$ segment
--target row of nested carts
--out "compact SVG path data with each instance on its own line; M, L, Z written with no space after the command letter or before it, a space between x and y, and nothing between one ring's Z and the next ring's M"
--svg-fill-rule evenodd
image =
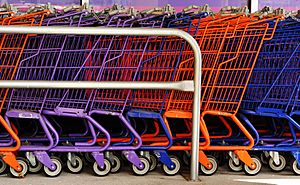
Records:
M298 16L268 7L253 14L249 14L246 8L225 8L218 12L211 12L208 6L191 6L177 12L170 6L140 11L116 5L101 11L90 11L79 8L69 8L65 10L49 10L39 7L32 8L26 13L4 11L0 13L0 22L4 26L50 27L54 26L63 27L164 28L174 28L188 32L197 42L202 52L200 136L199 141L199 174L212 175L217 172L219 166L227 164L231 171L243 171L249 175L257 175L265 165L275 172L283 171L288 163L295 174L300 175L299 133L300 128L299 109L300 57L300 26ZM135 175L145 175L156 169L159 164L166 175L175 175L190 166L192 126L192 112L193 92L185 92L177 90L73 89L61 88L57 89L3 88L0 91L1 128L0 141L0 173L8 172L15 177L22 177L29 173L38 173L42 170L48 177L57 177L65 167L70 173L80 173L84 167L91 167L96 176L105 176L111 173L117 173L128 165ZM9 80L81 81L172 82L194 79L194 54L189 44L184 39L168 36L128 36L2 33L0 40L0 80Z

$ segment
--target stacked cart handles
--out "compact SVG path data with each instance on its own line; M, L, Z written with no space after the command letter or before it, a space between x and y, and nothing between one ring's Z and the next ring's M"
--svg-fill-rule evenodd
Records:
M26 14L13 13L12 8L7 8L0 13L1 25L30 26L54 26L57 30L66 27L175 28L189 33L197 42L201 50L203 60L201 77L202 81L201 92L199 153L200 172L205 175L213 175L217 170L221 160L227 160L231 170L238 171L244 170L247 175L257 175L261 169L261 159L270 158L270 167L278 171L278 165L285 160L278 152L288 150L295 159L292 167L296 174L298 167L297 154L295 147L298 136L294 128L300 128L294 116L298 115L299 64L298 21L296 16L286 17L287 13L281 9L274 10L269 7L251 15L246 7L224 7L218 12L212 12L208 5L202 6L190 6L177 13L171 5L142 11L117 5L98 12L90 11L78 6L67 7L62 10L57 10L50 5L30 7ZM56 177L63 171L62 162L67 163L66 168L73 173L80 173L84 167L84 162L90 163L96 176L102 176L119 172L127 160L134 175L144 175L156 169L158 163L162 163L163 172L167 175L177 175L184 165L190 165L191 150L193 93L174 90L139 90L66 88L52 89L20 89L4 89L0 90L1 104L1 115L0 120L5 129L0 135L3 168L0 168L0 173L4 172L8 163L11 175L17 177L43 170L48 177ZM194 79L194 58L191 46L181 38L165 36L67 35L47 34L2 34L0 46L1 53L0 80L18 80L113 82L180 82ZM273 136L267 130L262 123L256 124L256 120L271 116ZM290 130L286 130L285 121L289 124ZM285 122L279 122L284 117Z

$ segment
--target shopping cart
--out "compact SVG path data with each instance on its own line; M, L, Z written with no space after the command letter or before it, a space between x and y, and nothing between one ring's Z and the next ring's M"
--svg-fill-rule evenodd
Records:
M30 36L27 34L2 34L1 37L1 45L0 43L1 51L1 80L11 80L13 79L20 61L21 56L27 41ZM26 175L26 168L25 161L22 161L22 159L16 159L14 154L12 153L18 150L20 146L20 140L16 134L2 116L0 116L0 121L3 126L7 131L13 140L9 139L9 141L6 140L1 146L3 146L1 151L2 159L5 163L1 162L3 163L0 173L4 172L6 168L7 163L10 167L10 171L12 175L17 177ZM28 26L40 26L43 19L50 12L46 11L45 11L19 16L15 16L11 13L6 14L2 14L1 23L3 25ZM10 89L0 89L0 96L2 97L0 101L0 111L2 111ZM15 142L14 144L13 139Z
M298 130L300 129L298 117L298 103L299 73L299 54L300 49L299 38L299 22L290 17L285 20L280 22L272 40L265 42L255 67L242 103L240 117L252 128L256 141L253 149L256 151L263 151L260 153L262 159L266 158L271 169L278 172L283 170L286 166L286 156L293 156L291 168L294 173L299 174L299 158L297 142ZM260 116L266 118L263 126L257 121Z

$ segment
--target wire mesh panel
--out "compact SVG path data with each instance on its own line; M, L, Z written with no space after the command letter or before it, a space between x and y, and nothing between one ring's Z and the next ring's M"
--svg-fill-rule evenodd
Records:
M77 81L81 80L86 81L97 81L102 73L102 69L106 59L112 56L112 55L117 56L122 54L120 48L124 44L123 39L112 36L81 36L79 37L81 44L75 45L69 45L75 49L63 48L62 53L67 52L71 58L61 58L53 74L56 80L62 80ZM46 100L46 105L48 105L43 108L52 109L58 107L62 108L77 109L82 109L86 111L91 101L94 94L92 90L78 89L64 89L62 90L50 90L49 95ZM132 25L132 20L124 19L130 17L127 15L113 15L106 23L101 26L112 26L121 27L131 23ZM108 54L109 51L118 45L118 49L114 50L113 54L111 55ZM122 18L126 21L122 21L117 18ZM78 44L78 41L74 42ZM84 21L86 18L81 20ZM56 101L52 101L55 99Z
M297 92L297 87L300 69L299 62L300 47L299 40L299 23L289 18L288 20L282 21L278 27L272 40L268 41L264 44L251 78L241 107L244 109L260 111L282 112L286 112L291 108L290 106Z
M292 104L290 114L293 115L300 115L300 100L299 96L300 86L300 80L299 71L297 72L298 74L298 78L296 84L297 84L294 89L295 91L293 93L294 96L293 97L291 103L292 101Z
M10 80L14 79L14 76L19 64L20 60L28 39L29 35L27 34L1 34L0 51L1 66L0 67L0 74L1 80ZM7 17L2 19L2 25L28 26L40 26L44 18L48 13L48 11L41 12L20 16L12 17ZM10 89L0 89L0 110L2 110L7 96Z
M210 78L211 69L212 69L211 65L213 65L216 61L224 44L225 40L230 28L230 24L224 20L214 20L206 21L211 18L204 18L200 24L199 19L194 19L192 28L191 32L194 37L199 44L201 51L203 61L202 68L202 86L205 86ZM188 45L184 50L180 64L176 73L176 81L185 80L193 80L194 76L194 62L193 53L190 47ZM176 91L172 91L170 99L167 110L170 111L174 110L183 111L192 111L193 93L187 92Z
M150 42L148 51L152 52L147 52L143 60L140 71L138 75L138 81L168 82L176 80L175 75L180 63L184 60L189 60L182 57L185 51L188 44L183 40L178 38L168 37L160 37ZM166 109L169 99L170 95L170 91L162 90L135 90L133 95L133 99L132 108L136 108L154 111L161 112ZM205 13L197 15L185 15L179 16L169 21L164 26L170 28L175 28L184 30L193 35L194 33L192 21L193 17L197 17L199 21L204 17L208 15ZM187 57L192 58L192 54ZM185 77L184 80L188 80Z
M230 112L236 112L240 102L249 77L254 64L255 60L267 31L268 25L258 23L257 25L250 23L250 20L241 16L231 16L214 20L210 17L203 20L199 26L195 26L194 30L197 31L195 38L199 43L201 50L203 59L202 74L202 97L201 106L202 110L210 110ZM168 110L174 110L191 111L192 107L192 93L173 91L172 94L172 99L169 103ZM192 54L188 48L182 56L191 58L189 60L184 59L180 66L176 76L182 81L187 76L188 79L193 79L193 61ZM242 63L238 61L246 61Z
M16 79L21 80L49 80L88 81L132 81L137 77L136 72L144 58L148 43L151 38L156 45L157 43L154 37L131 37L109 36L98 36L50 35L40 35L31 40L23 56L22 64L19 68ZM38 89L14 89L9 106L10 109L19 109L36 111L43 109L54 109L58 107L72 109L82 109L87 111L88 108L105 110L118 111L123 110L130 95L130 90L96 90L74 89ZM164 19L165 15L153 16L142 18L133 17L127 14L112 15L107 21L105 26L120 27L131 27L135 26L144 27L161 27ZM77 21L86 19L79 16L87 17L85 12L78 13L78 12L47 20L48 22L44 25L53 25L52 21L58 24L61 20L66 26L66 20L69 20L69 26L81 26L81 22ZM157 21L148 21L155 17ZM94 104L90 105L91 101Z
M151 40L155 38L151 37L134 37L113 37L108 51L106 52L102 62L100 71L95 73L96 74L94 80L99 81L135 81L137 78L137 73L144 59L144 56L147 55L148 50L148 45L151 44ZM95 110L112 111L122 112L128 106L131 99L132 99L131 95L132 91L130 90L102 90L94 90L93 100L92 104L91 109ZM161 28L165 15L155 16L158 20L154 21L150 21L154 16L149 16L145 18L136 19L129 22L128 20L123 23L126 23L125 27L131 27L135 26L157 28Z
M110 40L108 47L101 60L95 60L91 63L86 64L84 68L96 68L94 69L87 69L85 74L88 74L90 80L101 81L134 81L138 79L138 75L137 73L145 59L146 56L157 55L157 50L150 48L150 44L155 46L153 47L159 47L159 41L156 41L157 37L118 37L114 36L112 37L106 37L106 40ZM91 91L87 91L87 94L91 95L92 99L91 109L111 111L123 111L127 105L128 106L131 99L132 90L95 90ZM121 18L117 23L108 25L108 26L121 27L131 27L135 26L142 27L161 28L167 15L161 14L159 15L147 15L142 18L138 18L124 19L124 15L118 15L114 17ZM113 16L109 22L111 23L116 20Z
M263 42L268 26L267 24L260 25L250 24L245 26L239 27L235 30L232 36L227 38L218 58L217 59L215 64L211 70L210 79L204 87L202 106L204 110L208 110L221 111L235 113L238 109L253 68L261 46Z
M89 42L95 38L88 36L48 35L37 35L29 40L29 42L23 55L16 75L16 79L21 80L71 80L75 72L70 69L75 68L80 68L80 63L89 52L87 51L85 42ZM12 93L9 105L9 109L39 110L44 107L52 108L58 104L61 100L62 92L46 89L14 89ZM73 22L73 17L84 16L86 12L75 12L63 16L48 20L46 24L50 24L53 20L55 22L63 18L65 24L67 19L69 21L69 26L79 26L81 22Z
M76 73L75 78L71 79L72 80L107 81L132 81L136 70L137 70L146 45L147 45L147 38L137 37L104 36L93 37L93 39L85 44L89 53L83 56L86 58L80 62L79 68L74 68L74 64L72 70ZM63 94L61 101L57 106L59 107L72 108L80 108L86 110L88 108L100 110L120 111L123 110L128 99L130 90L66 90ZM144 23L127 14L119 14L111 17L107 23L106 27L132 27L135 25L144 26ZM79 106L75 103L79 101L86 101L85 107ZM156 24L149 24L150 26L154 26Z

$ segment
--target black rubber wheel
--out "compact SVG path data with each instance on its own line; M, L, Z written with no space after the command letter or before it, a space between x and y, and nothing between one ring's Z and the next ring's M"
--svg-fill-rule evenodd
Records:
M111 163L112 167L111 169L111 173L118 173L121 169L123 165L122 163L122 159L116 155L113 155L110 157L112 161Z
M183 164L186 166L190 166L190 155L189 157L187 153L184 153L182 157Z
M0 161L0 174L2 174L6 172L8 168L8 166L1 158Z
M150 155L150 171L149 169L150 172L155 170L157 168L158 164L158 160L155 155L151 154Z

